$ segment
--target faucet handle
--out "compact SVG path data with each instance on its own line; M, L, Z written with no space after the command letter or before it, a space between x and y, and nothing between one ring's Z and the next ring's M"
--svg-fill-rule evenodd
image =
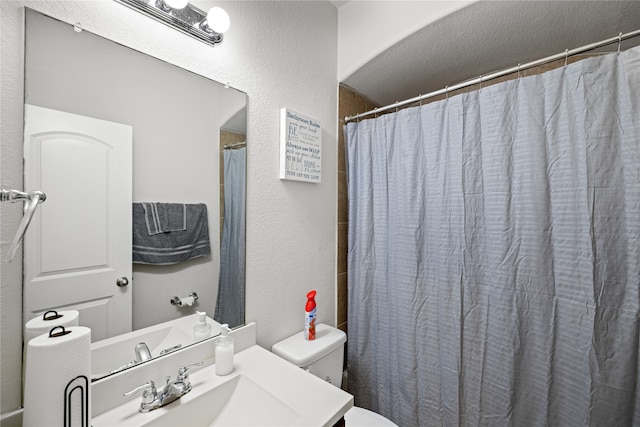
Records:
M143 391L142 400L142 404L150 404L154 402L157 397L157 392L155 384L151 379L145 383L129 391L124 393L123 396L130 396L142 390Z
M177 377L177 381L181 381L185 382L188 380L188 376L187 371L192 368L195 367L203 365L203 361L197 363L189 365L184 366L179 368L178 371Z

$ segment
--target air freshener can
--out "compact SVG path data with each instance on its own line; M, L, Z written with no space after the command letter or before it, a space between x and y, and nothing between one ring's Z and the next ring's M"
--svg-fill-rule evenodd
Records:
M305 340L315 340L316 336L316 313L317 309L315 301L316 291L314 290L307 293L307 302L305 308L305 323L304 336Z

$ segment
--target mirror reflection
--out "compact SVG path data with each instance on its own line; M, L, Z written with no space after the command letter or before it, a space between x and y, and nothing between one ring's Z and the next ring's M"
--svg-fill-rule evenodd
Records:
M246 126L246 94L178 67L54 19L27 8L25 46L25 187L42 188L48 200L36 214L24 243L24 323L49 310L78 310L80 324L91 327L94 348L100 340L124 341L136 336L134 331L150 332L162 329L168 336L189 336L184 344L159 340L162 349L146 351L130 347L130 360L143 361L194 342L193 329L201 311L212 325L214 336L223 322L235 327L244 324ZM190 256L132 262L132 227L142 226L151 239L155 233L166 240L152 251L153 243L138 244L142 252L157 251L175 254L190 250ZM195 227L198 231L186 241L170 236L191 232ZM181 327L156 328L178 322ZM136 207L144 207L137 217Z

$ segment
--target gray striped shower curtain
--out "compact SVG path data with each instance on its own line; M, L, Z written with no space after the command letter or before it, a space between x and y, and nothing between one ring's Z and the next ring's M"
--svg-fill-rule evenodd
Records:
M640 426L639 356L640 278L640 47L626 51L589 58L545 73L493 85L476 91L345 126L348 172L349 218L348 279L348 379L357 405L373 409L402 426Z

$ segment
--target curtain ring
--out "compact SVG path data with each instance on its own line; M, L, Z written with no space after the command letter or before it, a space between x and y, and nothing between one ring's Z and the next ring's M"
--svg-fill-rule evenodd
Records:
M448 90L449 86L447 86L446 85L445 90L446 99L448 99L448 95L449 91Z
M480 90L482 90L482 85L483 79L482 81L483 77L481 74L480 79L480 83L479 81L480 86Z
M397 114L398 110L398 101L396 101L395 106L395 111Z
M520 71L521 63L518 63L517 68L517 79L520 79Z
M568 62L568 54L569 50L567 48L565 51L565 67L567 66Z
M620 53L621 49L622 32L619 33L618 42L618 53Z
M419 94L419 106L422 106L422 94Z

